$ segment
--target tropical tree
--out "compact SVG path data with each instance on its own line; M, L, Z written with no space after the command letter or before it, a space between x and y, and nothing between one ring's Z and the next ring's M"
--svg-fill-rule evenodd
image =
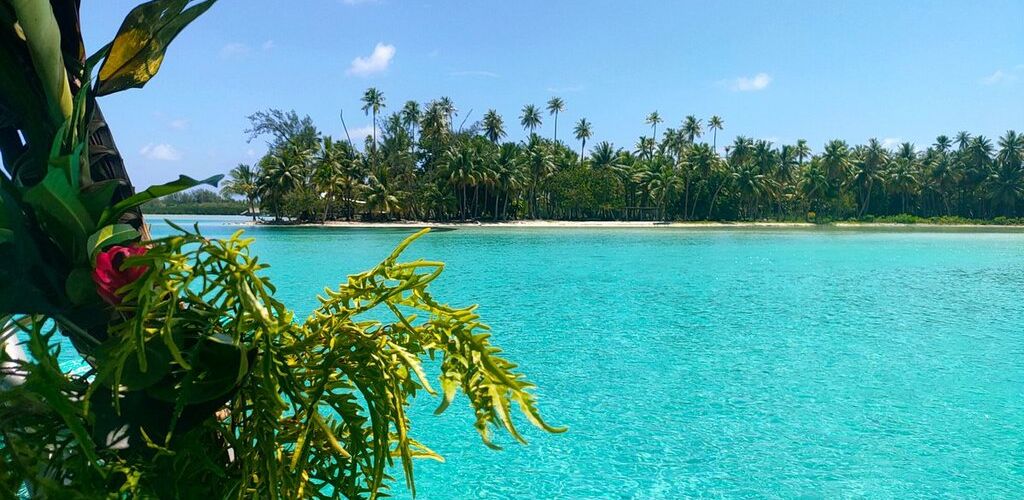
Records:
M722 118L717 115L713 115L708 121L708 127L713 133L713 148L717 153L717 132L724 128L724 122Z
M530 104L523 107L520 117L520 122L524 129L528 131L531 136L534 134L534 130L542 124L542 119L539 111L534 105Z
M256 207L258 198L259 186L259 174L258 170L247 164L239 164L229 172L227 178L222 184L220 192L226 196L242 196L246 201L249 208L249 213L254 222L256 219Z
M659 113L655 110L648 114L646 118L645 123L652 126L652 137L657 138L657 125L663 122L663 120Z
M685 136L688 143L694 143L696 139L701 136L703 132L702 127L702 121L694 116L689 114L684 120L681 130Z
M483 123L484 136L494 143L498 143L506 134L502 117L493 109L489 109L484 116L482 123Z
M585 118L580 118L577 122L574 128L574 135L577 140L581 141L580 156L580 164L582 167L585 155L584 153L586 141L593 136L592 124Z
M385 99L382 92L374 87L369 87L364 93L361 99L363 105L362 109L366 115L372 114L372 143L375 154L377 145L376 133L377 127L377 115L385 106Z
M547 110L554 118L554 134L553 139L556 143L558 140L557 136L558 126L558 115L565 110L565 103L560 97L553 97L547 101Z

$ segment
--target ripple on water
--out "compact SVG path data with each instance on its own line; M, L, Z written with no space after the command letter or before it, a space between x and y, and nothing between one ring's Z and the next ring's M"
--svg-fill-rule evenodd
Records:
M529 447L520 447L504 438L505 452L484 449L472 429L470 412L461 399L442 417L432 417L433 400L414 405L415 436L445 456L446 464L417 463L419 498L677 498L681 496L851 497L1019 496L1024 472L1022 392L1024 385L1024 305L1019 292L1024 282L1023 235L919 232L539 229L466 229L429 235L414 245L407 256L444 260L448 265L435 293L453 304L477 303L503 349L538 383L541 408L550 421L571 427L567 435L549 436L528 428ZM273 266L270 272L285 301L308 313L320 288L375 263L409 232L255 228L257 253ZM230 234L235 228L205 221L207 233Z

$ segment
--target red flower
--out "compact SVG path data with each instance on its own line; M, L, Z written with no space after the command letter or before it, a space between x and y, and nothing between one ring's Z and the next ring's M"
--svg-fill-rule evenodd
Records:
M96 260L96 264L92 277L97 286L97 292L107 302L113 305L121 304L122 299L117 293L121 288L134 282L144 275L148 270L148 266L136 265L124 267L125 258L142 255L147 252L147 247L137 246L113 246L98 254Z

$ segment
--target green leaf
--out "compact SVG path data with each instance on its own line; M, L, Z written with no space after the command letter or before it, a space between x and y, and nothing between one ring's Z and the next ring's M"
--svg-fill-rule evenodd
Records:
M119 30L100 69L97 85L97 95L101 96L131 88L141 88L157 73L162 63L165 51L172 40L190 23L212 6L216 0L205 0L187 8L190 0L152 0L136 7L126 17Z
M94 220L100 219L104 211L110 207L110 203L116 190L120 184L120 180L110 179L88 185L81 190L79 196L82 203L85 207L87 211Z
M202 180L196 180L186 176L179 176L178 180L163 185L153 186L118 203L106 210L101 217L101 225L113 223L124 213L149 201L178 192L203 184L216 187L218 182L222 179L224 175L218 175Z
M56 276L58 267L44 264L42 250L33 237L25 216L15 194L16 188L0 174L0 247L0 262L4 263L0 268L0 311L22 314L51 313L57 310L61 299L58 286L62 286Z
M90 236L86 245L89 251L90 259L95 258L96 254L106 247L119 244L139 238L140 234L132 226L125 224L114 224L105 226Z
M72 270L65 283L65 291L72 304L79 305L96 302L98 298L96 291L96 286L92 278L91 273L92 269L88 267L79 267Z
M71 117L72 105L72 97L60 45L61 41L61 34L50 3L36 0L11 0L19 25L24 32L33 63L46 96L53 123L61 123Z
M64 171L60 170L51 170L41 182L27 191L23 200L31 206L39 219L45 226L48 234L55 240L67 256L71 257L73 261L80 262L85 255L85 245L88 235L92 233L95 225L92 219L78 197L78 193L70 185Z

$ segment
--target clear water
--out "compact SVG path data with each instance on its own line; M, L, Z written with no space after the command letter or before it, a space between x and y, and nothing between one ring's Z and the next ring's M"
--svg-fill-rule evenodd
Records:
M448 268L435 287L437 295L454 304L478 303L500 346L536 381L542 410L550 422L570 427L568 434L549 436L522 423L531 444L492 452L479 443L464 399L439 418L429 414L437 402L425 399L416 409L413 435L446 457L447 463L420 462L415 469L420 499L500 498L677 498L681 496L868 497L1019 497L1024 491L1024 299L1024 234L931 231L592 229L466 229L426 235L406 255L444 260ZM374 264L410 232L405 230L253 228L257 252L268 262L281 298L302 312L310 310L321 287ZM239 228L208 217L201 222L208 234L227 234ZM409 496L399 482L397 496Z

